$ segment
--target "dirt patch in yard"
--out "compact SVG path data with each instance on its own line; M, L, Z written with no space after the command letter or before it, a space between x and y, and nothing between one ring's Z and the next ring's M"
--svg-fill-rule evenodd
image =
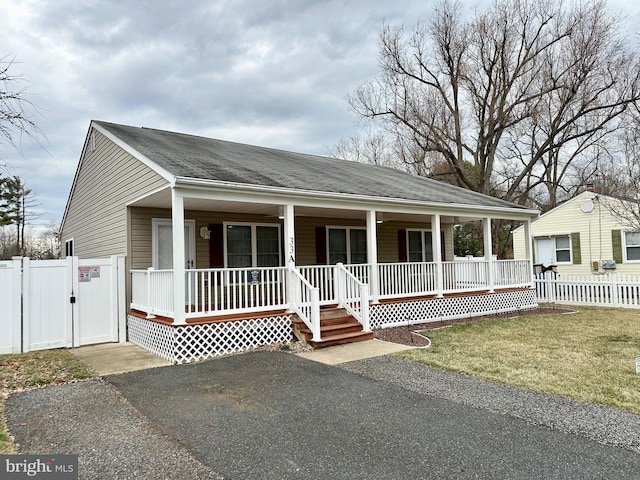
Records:
M479 322L490 319L503 318L512 318L529 316L547 314L553 314L574 313L575 309L560 307L544 307L542 308L492 315L474 317L442 321L435 321L405 326L382 329L378 329L374 331L375 338L390 342L419 347L428 347L431 341L415 332L441 328L456 324L462 324L475 322Z

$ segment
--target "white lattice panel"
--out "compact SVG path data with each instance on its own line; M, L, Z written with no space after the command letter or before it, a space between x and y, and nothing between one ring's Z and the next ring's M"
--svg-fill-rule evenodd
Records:
M171 362L175 362L174 347L174 329L172 326L128 315L128 333L129 341L139 347L165 359Z
M288 342L292 337L292 332L290 315L283 315L279 316L230 322L223 322L208 324L179 326L175 327L175 362L179 364L202 360L213 357L247 350L265 345Z
M179 364L192 362L227 354L235 353L266 345L289 342L292 338L291 315L278 316L238 321L193 325L167 325L133 316L128 316L129 332L129 340L136 345L169 361Z
M517 311L537 308L537 304L534 289L503 292L499 292L491 294L459 296L435 299L372 305L370 318L371 328L386 328L395 326L435 321L448 320Z

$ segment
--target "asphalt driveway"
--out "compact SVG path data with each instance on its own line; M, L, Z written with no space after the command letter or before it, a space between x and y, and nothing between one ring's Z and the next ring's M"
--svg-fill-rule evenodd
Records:
M173 478L290 479L511 478L637 478L640 467L640 454L541 426L484 408L478 408L350 371L309 361L290 354L275 352L254 352L191 365L157 368L108 377L105 382L92 381L25 392L11 396L6 406L9 425L24 453L79 453L82 478Z

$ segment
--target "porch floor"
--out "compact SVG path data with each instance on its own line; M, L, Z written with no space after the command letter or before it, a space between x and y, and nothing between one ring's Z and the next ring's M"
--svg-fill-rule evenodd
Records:
M531 288L505 288L503 289L496 289L493 293L487 289L468 292L445 293L442 297L438 298L435 294L420 296L415 296L399 297L388 299L381 299L378 303L382 305L396 304L444 299L478 296L532 290ZM223 315L205 315L187 319L186 324L191 325L250 320L266 317L285 315L288 311L284 309L266 310L258 312ZM145 313L137 310L130 310L129 314L139 318L168 325L173 325L173 318L157 315L153 318L147 318ZM337 304L321 305L321 313L327 310L336 308ZM185 311L191 311L188 307Z

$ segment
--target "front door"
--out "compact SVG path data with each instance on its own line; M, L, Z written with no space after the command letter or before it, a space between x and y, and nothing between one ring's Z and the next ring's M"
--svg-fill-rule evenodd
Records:
M554 240L551 238L539 238L535 240L535 249L536 259L537 263L547 266L551 265L555 263L554 254Z
M152 219L152 264L153 268L158 270L173 269L173 250L172 223L170 219ZM184 231L185 259L185 268L190 269L195 268L195 221L191 220L185 220ZM190 304L190 300L188 295L188 291L185 291L185 304Z

